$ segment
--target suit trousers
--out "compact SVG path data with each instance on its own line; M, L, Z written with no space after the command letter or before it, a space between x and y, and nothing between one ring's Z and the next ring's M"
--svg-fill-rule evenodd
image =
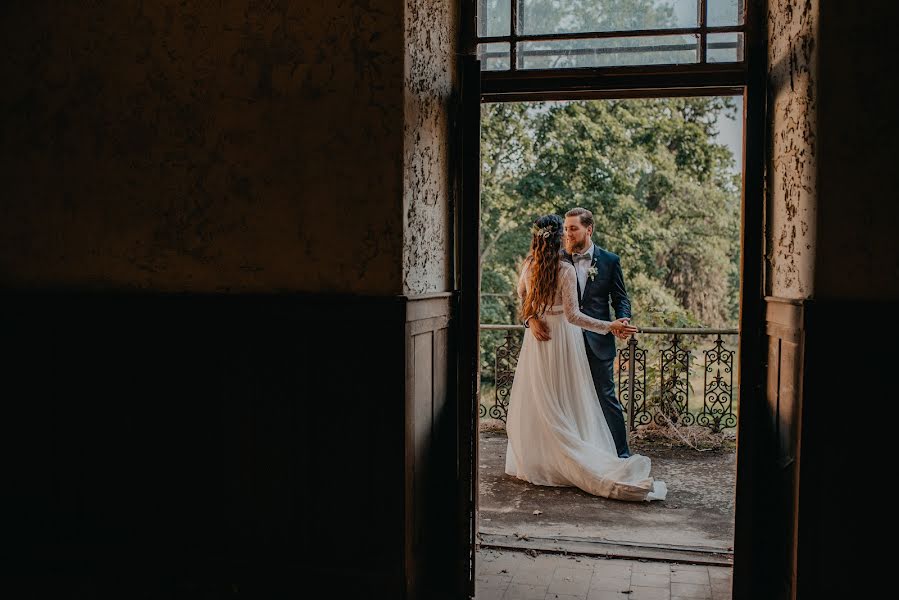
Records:
M613 366L615 358L601 359L595 356L588 345L586 351L592 376L602 410L616 445L618 456L623 458L630 456L627 438L627 433L623 407L616 398Z

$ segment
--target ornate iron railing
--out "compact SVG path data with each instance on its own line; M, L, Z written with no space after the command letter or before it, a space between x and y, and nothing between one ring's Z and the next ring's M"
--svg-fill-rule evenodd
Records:
M643 328L618 350L617 362L618 398L626 411L630 430L648 423L703 426L715 431L735 427L737 423L734 372L736 339L730 349L726 346L727 338L739 334L735 329L673 328ZM480 418L505 422L513 379L525 328L520 325L481 325L483 348L487 332L504 332L504 336L491 352L481 352L489 358L482 360L482 394L479 410ZM693 356L702 356L702 406L691 405L691 393L699 384ZM647 362L647 353L654 350L659 357L654 363ZM651 344L649 336L667 336ZM493 381L492 399L485 391ZM645 335L647 340L646 346L639 345ZM686 343L685 338L691 339L694 343Z

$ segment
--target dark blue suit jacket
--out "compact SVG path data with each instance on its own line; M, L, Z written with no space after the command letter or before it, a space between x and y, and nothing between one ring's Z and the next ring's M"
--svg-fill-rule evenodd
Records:
M592 264L597 268L597 275L592 279L588 276L583 290L578 282L578 292L580 308L583 313L594 318L609 321L615 320L611 317L610 305L614 310L615 318L631 318L631 306L624 283L618 255L600 248L594 244ZM602 335L584 330L584 336L588 350L601 359L613 359L616 355L615 338L611 333ZM573 264L572 256L563 250L563 257Z

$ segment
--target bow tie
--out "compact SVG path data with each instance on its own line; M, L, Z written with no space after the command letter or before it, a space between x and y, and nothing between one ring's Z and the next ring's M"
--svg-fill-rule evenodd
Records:
M592 259L591 253L587 252L582 254L577 253L573 253L572 255L572 259L576 261L583 260L588 260Z

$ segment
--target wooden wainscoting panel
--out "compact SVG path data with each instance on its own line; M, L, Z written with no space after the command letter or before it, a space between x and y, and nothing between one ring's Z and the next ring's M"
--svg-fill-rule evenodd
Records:
M769 413L770 431L757 433L766 436L772 446L766 453L770 460L767 468L769 476L767 485L771 485L768 506L773 510L764 526L773 541L772 546L776 559L770 562L773 573L767 574L772 583L774 597L785 600L795 598L797 567L798 489L799 475L798 453L800 449L804 336L805 330L805 301L766 297L766 332L768 340L766 403ZM759 494L769 494L767 490L759 490Z
M406 436L406 567L407 594L409 598L439 598L454 586L448 582L455 572L455 541L458 534L454 531L456 503L456 465L455 404L450 402L449 387L453 365L449 362L454 356L450 347L452 339L450 330L453 296L447 293L407 299L406 322L407 371L406 392L407 431Z

